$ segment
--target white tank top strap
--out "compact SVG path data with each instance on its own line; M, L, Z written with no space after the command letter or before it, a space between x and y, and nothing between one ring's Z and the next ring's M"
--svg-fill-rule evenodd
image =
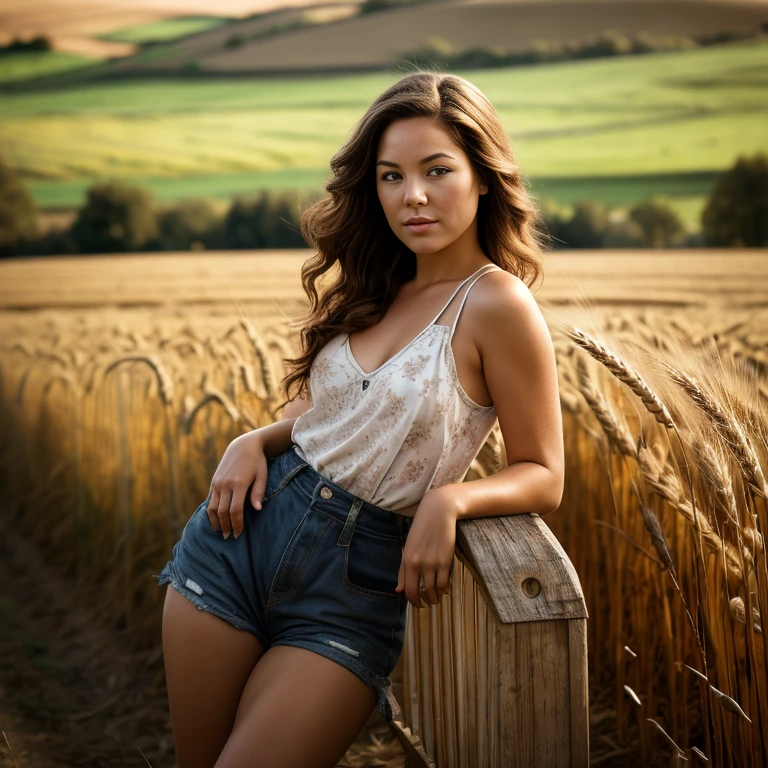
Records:
M502 269L495 264L487 264L482 267L468 279L474 278L464 293L455 318L452 324L449 336L449 343L453 336L466 299L472 287L479 278L491 271L494 271Z
M487 264L480 268L474 273L465 278L455 290L451 296L434 319L430 325L435 324L445 311L462 288L468 282L474 278L480 277L488 267L496 267L496 264Z

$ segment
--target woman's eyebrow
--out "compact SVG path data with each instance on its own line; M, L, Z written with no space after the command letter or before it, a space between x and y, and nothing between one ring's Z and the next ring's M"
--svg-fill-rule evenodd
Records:
M438 152L433 154L426 157L419 161L421 165L422 164L426 163L438 158L443 157L456 160L456 158L447 153L443 152ZM401 167L396 163L385 160L381 160L377 162L376 166Z

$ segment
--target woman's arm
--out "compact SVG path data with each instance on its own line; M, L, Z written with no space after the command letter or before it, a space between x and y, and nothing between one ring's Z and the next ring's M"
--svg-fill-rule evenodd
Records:
M311 401L302 398L298 398L285 405L280 419L272 424L253 430L238 437L233 442L242 441L251 449L256 446L262 449L266 458L272 458L282 453L293 445L291 435L296 418L311 408Z
M484 332L476 334L476 343L481 356L485 381L495 407L509 465L489 476L469 481L446 484L432 489L422 496L404 547L396 591L403 591L414 607L421 607L420 581L425 589L423 600L436 605L443 594L447 594L455 550L456 524L460 519L528 513L544 514L557 508L561 501L564 483L564 450L555 353L547 326L528 287L518 278L506 272L498 272L486 277L472 296L474 321Z
M477 334L476 342L481 355L485 380L494 404L503 438L508 466L488 477L440 487L429 492L442 497L441 505L449 500L459 519L525 513L545 514L556 509L561 502L564 485L564 445L555 353L549 330L531 292L521 280L507 273L499 272L488 277L479 284L474 307L477 327L486 331Z
M255 509L261 509L261 503L266 485L268 472L266 459L279 455L292 446L291 434L296 418L312 406L309 400L296 400L285 406L281 419L272 424L251 431L237 437L229 444L212 480L208 498L207 513L214 531L222 531L225 539L232 532L238 537L243 527L244 500L250 486L250 502Z

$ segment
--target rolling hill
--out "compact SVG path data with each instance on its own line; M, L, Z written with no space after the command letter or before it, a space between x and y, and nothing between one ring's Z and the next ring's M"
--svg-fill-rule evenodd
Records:
M57 50L96 55L126 55L134 49L130 46L114 44L100 39L104 35L118 30L171 18L202 15L209 16L240 17L282 9L323 4L328 0L218 0L214 4L207 0L26 0L19 2L12 0L0 0L0 45L15 37L28 38L43 34L52 39Z
M288 19L293 12L285 10L263 17L228 25L225 29L212 30L113 63L113 71L123 73L170 72L192 67L194 71L225 74L386 69L436 37L457 52L479 46L522 48L539 39L564 42L582 40L607 28L632 36L643 30L656 34L678 34L694 36L734 29L754 29L768 23L768 3L756 0L444 0L440 2L363 14L319 25L264 35L269 29Z

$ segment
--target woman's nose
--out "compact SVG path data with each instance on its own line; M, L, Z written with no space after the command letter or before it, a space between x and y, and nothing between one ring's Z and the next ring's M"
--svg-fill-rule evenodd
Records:
M424 189L419 180L415 180L407 183L405 188L404 201L405 205L410 206L422 204L426 204L426 194Z

